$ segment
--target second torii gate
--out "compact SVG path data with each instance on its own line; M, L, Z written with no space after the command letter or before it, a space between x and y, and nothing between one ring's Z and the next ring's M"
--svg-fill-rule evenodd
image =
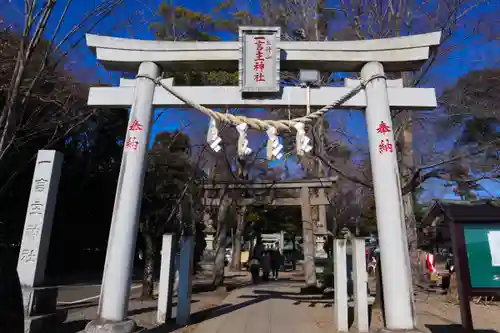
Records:
M208 207L213 206L221 206L221 200L230 201L232 204L240 206L260 205L279 206L301 206L304 247L304 269L306 286L316 286L315 257L315 253L323 250L324 238L327 234L327 207L330 203L326 194L326 190L331 188L338 177L327 177L329 178L306 179L275 181L257 181L253 182L245 181L220 182L204 185L204 193L203 204ZM264 190L267 192L262 196L255 196L251 198L238 198L227 192L242 191L246 190L252 191L259 190ZM283 197L279 198L276 192L280 190L288 190L287 197ZM313 207L318 205L317 214L313 214ZM299 193L289 193L295 190ZM318 193L312 193L312 190Z

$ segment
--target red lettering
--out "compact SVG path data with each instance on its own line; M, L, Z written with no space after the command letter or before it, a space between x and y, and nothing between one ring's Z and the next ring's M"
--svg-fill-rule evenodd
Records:
M387 138L384 143L384 140L381 140L379 146L378 145L379 151L379 153L382 154L386 152L388 152L392 153L393 151L393 146L389 141Z
M254 69L255 71L259 71L262 72L264 70L265 66L264 62L262 61L256 61L254 65Z
M265 59L262 51L257 51L255 61L264 61Z
M265 82L265 77L263 73L265 67L265 59L270 57L268 55L269 52L265 49L266 41L268 45L269 43L265 36L254 36L254 40L256 47L256 51L254 61L254 82ZM264 54L266 51L266 55Z
M143 129L143 127L138 120L134 120L130 126L129 127L129 131L142 131Z
M262 72L257 72L254 76L255 83L256 82L265 82L265 78Z
M377 129L377 133L384 134L391 132L391 129L385 122L381 121L379 127Z
M139 140L138 142L137 137L133 136L128 138L125 143L125 147L126 149L137 150L138 148Z

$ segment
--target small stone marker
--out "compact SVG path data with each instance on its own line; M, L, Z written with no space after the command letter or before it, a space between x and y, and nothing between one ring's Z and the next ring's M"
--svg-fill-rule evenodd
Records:
M43 288L45 270L58 188L63 158L62 154L54 150L40 150L38 153L27 210L17 267L20 282L23 289L23 300L25 312L25 332L34 332L47 329L46 323L55 319L57 292L57 288Z
M160 276L159 287L158 300L157 323L164 323L171 318L172 312L172 300L174 291L173 291L175 275L174 253L173 252L174 248L173 244L174 234L164 234L162 239L161 262Z
M369 316L368 309L369 303L367 290L368 278L366 270L366 255L365 253L366 247L364 238L356 238L352 240L352 248L354 284L354 312L356 325L359 333L364 333L369 332Z
M348 319L348 294L347 285L348 281L347 274L347 255L346 251L347 243L346 239L335 239L333 243L334 247L334 286L335 290L334 297L334 308L335 328L337 332L349 332Z

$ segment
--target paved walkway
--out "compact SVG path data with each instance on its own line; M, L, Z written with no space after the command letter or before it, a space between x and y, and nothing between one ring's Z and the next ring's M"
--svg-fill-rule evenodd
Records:
M192 312L192 324L186 327L176 329L174 323L156 326L156 300L142 301L133 297L129 306L129 316L135 320L138 325L144 328L141 332L158 333L249 333L257 332L274 333L293 333L298 332L319 333L334 332L333 300L322 295L308 295L300 294L300 289L303 285L302 278L299 273L284 273L280 281L239 288L228 293L210 292L193 295ZM457 305L447 303L443 297L435 295L418 294L416 305L419 327L423 332L438 333L455 333L459 331L457 325L460 321L460 311ZM97 307L97 299L92 301L63 307L69 310L68 319L55 333L75 333L81 331L89 320L95 318ZM488 306L471 304L475 327L482 333L500 333L500 307L495 305ZM372 331L382 327L380 312L375 309L372 314L371 327ZM249 278L244 272L227 280L248 282ZM353 326L350 331L356 332Z
M224 301L222 305L213 311L210 316L211 318L184 330L184 332L201 333L251 333L255 332L270 333L296 333L302 332L315 333L332 332L333 318L332 300L323 298L322 296L300 295L299 291L303 283L295 282L280 281L248 287L233 291Z
M232 291L224 300L222 304L210 310L208 315L204 315L199 323L174 331L178 333L250 333L256 332L271 333L332 333L334 325L333 301L331 297L327 298L320 295L304 295L299 292L303 282L282 280L243 288ZM422 332L437 333L455 333L459 331L460 315L459 307L445 302L441 297L425 296L418 297L416 306L418 327ZM482 333L500 333L500 307L495 306L487 307L473 305L473 316L476 328ZM383 327L381 315L379 309L373 309L371 321L371 329L376 330ZM351 326L351 331L356 332L355 326Z

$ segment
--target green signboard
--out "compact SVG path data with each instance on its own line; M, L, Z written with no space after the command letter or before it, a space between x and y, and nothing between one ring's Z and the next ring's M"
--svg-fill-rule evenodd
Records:
M464 235L467 255L470 275L471 285L472 288L500 288L500 224L464 224Z

